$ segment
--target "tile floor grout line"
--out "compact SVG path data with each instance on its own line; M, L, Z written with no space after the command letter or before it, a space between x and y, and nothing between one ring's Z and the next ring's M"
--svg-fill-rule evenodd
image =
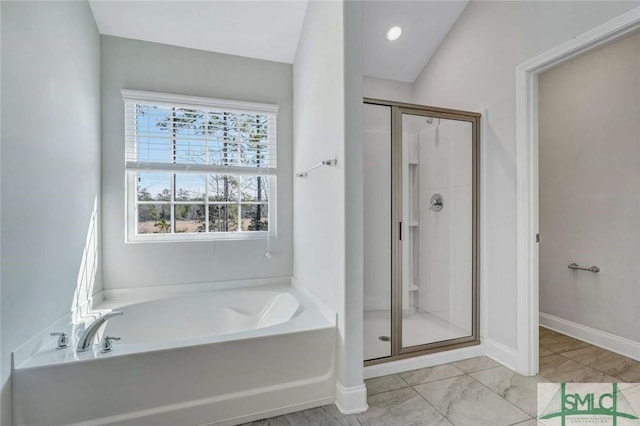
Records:
M474 380L478 383L499 397L519 410L531 418L523 421L527 421L533 418L530 414L515 404L508 400L503 396L498 393L474 377L469 374L468 374L470 378ZM487 371L485 370L480 370L477 372L482 371ZM515 374L519 374L518 373L514 371Z
M568 337L588 345L585 347L572 349L559 352L553 352L548 348L544 346L539 344L539 347L546 349L554 354L577 363L584 367L613 378L620 381L622 383L628 383L620 377L611 374L597 367L592 366L578 360L565 355L567 353L581 350L593 347L597 348L606 352L608 352L620 357L628 359L632 361L639 362L639 361L633 359L616 353L608 350L608 349L595 345L589 343L579 339L557 332L554 332L560 335ZM546 358L544 357L538 357L541 358Z
M508 400L478 380L471 376L471 373L464 373L463 375L455 376L430 382L424 383L422 384L434 383L438 381L462 377L463 376L469 376L473 380L491 392L523 413L530 418L524 420L522 422L537 418L530 415L530 414ZM414 389L415 392L419 395L430 405L451 423L451 424L455 426L455 423L439 410L424 397L421 393ZM489 369L479 370L474 372L474 373L491 369L490 367ZM418 384L414 386L419 386ZM517 425L517 423L513 425Z
M581 366L602 374L608 375L608 374L581 363L568 357L562 355L562 353L558 353L554 354L557 355L567 360L572 361L580 365ZM543 376L538 373L539 375L547 380L549 380L549 383L559 383L559 382ZM576 382L579 383L583 383L581 382ZM565 382L568 383L570 382Z
M396 373L397 377L408 386L411 386L402 376L401 374L403 373Z
M367 397L368 398L372 396L375 396L391 392L413 387L412 386L412 385L407 384L407 386L404 386L399 388L386 390L384 391L378 392L374 394L368 394Z
M610 377L613 377L617 379L619 378L612 376L605 372L600 370L599 369L585 364L577 360L571 358L567 356L566 356L562 354L567 352L562 352L564 353L560 353L556 354L566 359L575 362L581 365L582 366L603 374Z
M523 422L514 423L508 426L514 426L523 425L523 424L532 420L536 420L536 424L537 422L538 424L537 419L538 421L537 416L535 417L533 417L530 419L522 421Z
M491 367L483 368L471 372L467 372L463 371L464 374L470 374L488 370L495 368L504 367L504 365L500 364L501 365ZM498 362L494 360L493 360L491 361Z
M449 377L419 384L413 385L408 385L409 388L414 392L431 407L445 419L453 426L456 426L449 418L436 407L425 398L415 387L416 386L424 385L425 384L434 383L438 381L445 380L466 375L463 372L461 375ZM377 395L400 390L405 388L400 388L378 393ZM356 418L361 425L363 424ZM399 372L395 374L400 374ZM372 396L374 395L369 395Z
M461 372L461 374L453 376L446 377L433 380L421 383L418 383L414 385L408 385L412 387L419 386L440 381L451 379L453 378L462 376L467 374L468 373Z
M596 367L591 366L577 360L564 355L564 354L568 352L573 352L571 351L566 351L561 353L557 353L557 355L559 355L566 359L567 359L571 360L583 366L591 369L601 373L607 376L612 377L616 379L621 381L623 383L628 383L622 379L621 378L608 373ZM606 349L596 346L592 346L606 351L607 351ZM608 351L608 352L614 353L610 351ZM586 349L584 348L579 348L582 349Z
M500 365L493 367L488 368L475 371L467 373L463 373L468 375L478 373L476 372L486 371L494 369L502 368L506 368L512 371L516 371L511 369L501 364Z
M444 365L452 367L458 371L462 374L466 374L463 370L458 367L453 364L455 363L448 363L446 364L440 364L444 366ZM432 367L427 367L430 368L434 368ZM438 365L434 366L435 367Z
M557 352L552 351L552 350L545 346L539 344L539 348L543 348L548 351L552 353L553 354L557 354Z
M411 387L419 396L422 399L437 412L453 426L455 426L455 424L443 413L436 407L431 403L419 392L413 387L415 386L411 386ZM429 383L434 383L432 382L426 382ZM453 376L456 377L460 377L458 376ZM422 383L425 384L427 383Z
M468 374L458 369L462 374L455 376L453 376L432 381L418 384L411 386L414 391L426 402L445 418L451 425L455 426L455 424L446 414L441 412L438 408L427 400L414 386L419 386L436 382L455 378L463 376ZM449 364L444 364L447 365Z

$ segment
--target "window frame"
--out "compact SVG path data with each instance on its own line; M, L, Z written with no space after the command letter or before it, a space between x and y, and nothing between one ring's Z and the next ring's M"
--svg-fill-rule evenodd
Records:
M212 167L216 170L206 170L206 167L195 166L190 170L183 170L168 163L160 167L128 168L125 154L125 243L157 243L268 239L277 237L277 167L265 168L263 173L258 173L255 167ZM170 176L174 173L179 174L193 174L206 176L204 201L187 201L175 200L174 179L170 179L171 200L167 201L146 201L142 204L170 205L171 233L160 233L138 234L138 216L137 181L138 173L165 173ZM238 211L238 230L225 232L176 233L173 228L175 221L175 206L184 204L205 205L205 222L208 228L209 216L209 206L218 204L235 205L264 204L268 205L268 231L241 231L241 210ZM273 115L275 119L275 131L271 143L277 147L277 119L278 105L228 100L125 89L121 91L123 103L137 103L168 106L179 108L206 109L210 107L230 112ZM263 203L251 202L243 202L239 193L237 201L223 202L210 202L209 197L209 175L250 176L260 176L269 178L268 201ZM125 136L124 141L125 147L129 142Z

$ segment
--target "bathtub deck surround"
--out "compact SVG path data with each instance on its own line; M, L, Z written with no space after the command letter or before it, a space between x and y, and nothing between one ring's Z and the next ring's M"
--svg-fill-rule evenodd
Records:
M94 344L88 352L75 352L73 341L70 348L56 350L57 338L41 335L36 353L26 359L17 358L14 372L14 407L17 424L63 425L84 422L91 424L142 424L155 425L200 424L220 421L237 423L270 413L275 414L331 403L335 397L335 315L309 292L279 283L273 285L211 291L206 283L191 291L176 295L171 288L155 292L153 297L144 299L144 291L116 292L114 298L104 298L95 309L106 312L121 311L124 315L111 319L102 333L122 338L113 344L115 350L101 354L99 344ZM71 377L83 377L72 386L59 386ZM67 410L69 400L82 409ZM109 403L96 405L95 399Z

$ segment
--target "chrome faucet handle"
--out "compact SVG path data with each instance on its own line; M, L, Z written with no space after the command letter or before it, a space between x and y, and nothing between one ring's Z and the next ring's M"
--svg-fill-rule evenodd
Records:
M105 337L102 342L101 347L101 353L106 353L110 352L114 350L114 347L112 341L116 340L117 341L122 339L119 337L105 336Z
M123 315L123 311L112 311L102 315L85 328L81 335L77 345L76 352L82 352L89 351L92 347L95 337L99 329L110 319L115 316L119 315Z
M49 334L52 336L58 336L57 346L56 349L63 349L68 347L69 345L69 339L67 333L63 332L54 332Z

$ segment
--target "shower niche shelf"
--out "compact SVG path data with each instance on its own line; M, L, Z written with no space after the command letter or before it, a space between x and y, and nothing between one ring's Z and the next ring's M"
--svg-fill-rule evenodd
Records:
M407 225L405 230L407 237L403 242L403 252L407 254L403 259L403 308L408 317L418 312L420 287L419 266L420 222L419 190L420 174L419 138L417 133L413 131L403 132L403 192L403 200L405 216L403 219Z

